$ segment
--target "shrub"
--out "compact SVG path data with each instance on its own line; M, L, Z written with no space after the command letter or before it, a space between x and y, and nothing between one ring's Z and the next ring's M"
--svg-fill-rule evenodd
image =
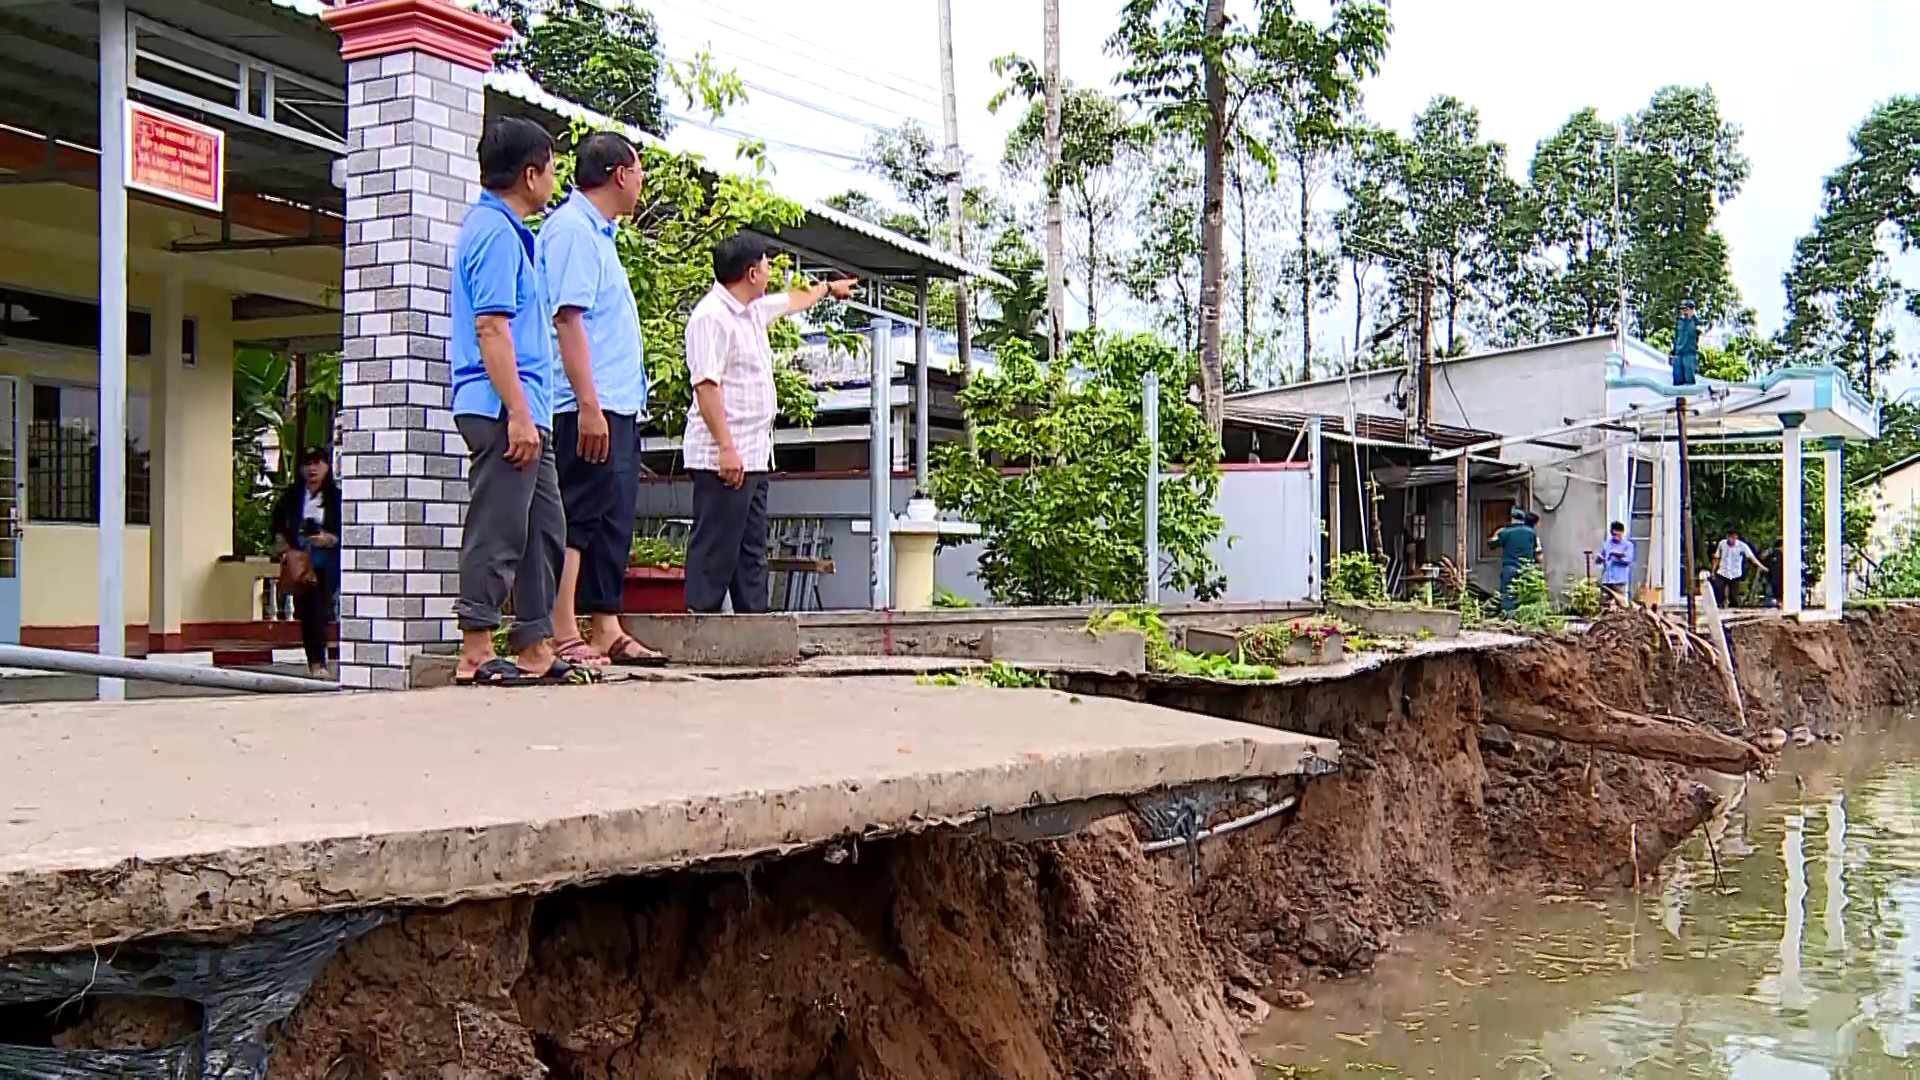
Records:
M1583 576L1573 582L1567 593L1567 611L1577 616L1590 619L1599 615L1602 607L1602 588L1595 579Z
M1325 591L1328 599L1343 602L1373 603L1382 602L1386 599L1384 568L1367 552L1347 552L1338 557L1327 580Z

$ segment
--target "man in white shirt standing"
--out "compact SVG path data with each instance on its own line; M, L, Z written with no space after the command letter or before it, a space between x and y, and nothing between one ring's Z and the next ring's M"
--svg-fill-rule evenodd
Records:
M1730 526L1724 539L1717 545L1714 556L1714 572L1712 580L1719 604L1726 609L1739 606L1742 579L1744 575L1746 562L1750 560L1764 572L1768 569L1753 550L1739 535L1736 529Z
M693 309L686 328L686 354L693 393L683 443L684 460L693 478L693 529L686 561L686 601L690 612L718 612L730 595L735 614L766 612L770 601L767 567L767 489L773 454L773 428L777 410L769 327L779 317L805 312L829 295L845 301L856 284L851 278L770 295L770 247L765 240L742 232L720 243L712 250L716 285Z

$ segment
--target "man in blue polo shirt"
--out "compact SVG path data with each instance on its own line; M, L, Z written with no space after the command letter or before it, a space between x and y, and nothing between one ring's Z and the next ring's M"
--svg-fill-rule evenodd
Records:
M624 582L634 528L640 467L638 427L646 409L648 388L637 307L632 287L616 248L617 222L633 214L641 193L643 172L637 149L619 133L601 132L584 137L575 148L575 187L564 203L545 218L536 241L536 263L554 329L560 371L554 374L554 431L560 491L567 524L565 561L553 614L559 656L572 664L646 666L662 664L666 658L626 634L620 622ZM577 631L577 615L587 615L591 629L584 640Z
M460 595L454 609L463 635L455 682L469 685L515 686L567 680L572 668L554 654L552 615L566 527L558 489L552 433L552 354L548 316L534 263L535 241L523 220L545 208L555 188L553 139L542 127L522 117L496 119L485 129L478 146L483 195L467 212L454 252L452 300L453 419L469 450L469 500L460 559ZM495 658L492 640L510 597L514 616L508 642L513 660Z

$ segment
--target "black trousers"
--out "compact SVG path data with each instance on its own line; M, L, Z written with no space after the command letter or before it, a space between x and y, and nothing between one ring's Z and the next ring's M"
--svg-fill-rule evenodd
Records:
M1716 593L1716 600L1721 608L1734 608L1739 606L1744 575L1740 578L1728 578L1716 573L1711 576L1711 581Z
M694 525L687 555L685 592L689 612L716 613L730 596L735 614L766 613L770 599L767 557L769 473L748 472L740 489L728 487L714 471L693 470Z
M554 434L559 487L566 520L566 548L582 553L580 569L574 600L577 615L621 614L624 580L634 531L640 463L638 425L634 416L606 412L610 447L606 461L593 464L580 456L578 450L579 421L577 412L567 411L555 415ZM571 637L571 628L562 628L557 631Z
M460 595L453 609L463 631L491 631L500 627L510 597L514 616L508 646L517 653L553 636L552 610L564 553L565 522L558 489L553 437L543 429L542 455L523 467L506 461L507 420L457 414L454 422L469 447L469 498L460 559Z
M303 646L309 667L322 667L328 662L329 643L328 636L332 624L335 599L335 588L330 588L323 577L319 586L305 593L295 595L293 599L294 612L300 625Z

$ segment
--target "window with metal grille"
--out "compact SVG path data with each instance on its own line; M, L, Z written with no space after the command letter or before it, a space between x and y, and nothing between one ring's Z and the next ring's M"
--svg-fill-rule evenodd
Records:
M39 383L32 386L31 409L27 424L27 519L34 522L97 524L99 520L99 400L97 388ZM127 404L125 522L142 526L150 523L150 456L147 398L143 393L129 392Z

